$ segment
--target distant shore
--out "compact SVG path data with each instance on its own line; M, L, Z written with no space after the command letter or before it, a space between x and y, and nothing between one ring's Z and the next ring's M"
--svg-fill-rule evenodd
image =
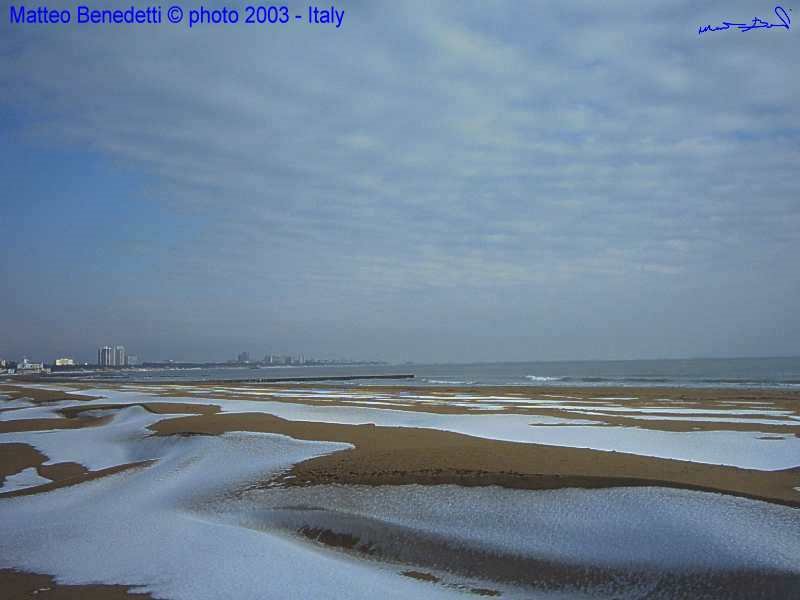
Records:
M288 365L249 363L152 363L130 368L86 371L86 365L64 371L56 368L42 379L51 381L79 379L102 381L149 382L166 381L185 382L260 379L266 378L292 380L302 377L393 375L415 374L414 381L395 380L397 384L425 387L476 386L484 388L503 386L515 386L527 389L540 389L553 387L574 388L679 388L800 390L800 357L781 358L594 361L526 362L455 364L353 362L330 364L296 364ZM354 379L352 385L368 384Z

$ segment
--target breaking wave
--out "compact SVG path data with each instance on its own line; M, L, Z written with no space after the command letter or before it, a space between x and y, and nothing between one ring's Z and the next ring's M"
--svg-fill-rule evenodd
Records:
M559 381L564 379L561 377L551 377L545 376L529 375L525 375L526 379L533 381L541 382L554 381Z

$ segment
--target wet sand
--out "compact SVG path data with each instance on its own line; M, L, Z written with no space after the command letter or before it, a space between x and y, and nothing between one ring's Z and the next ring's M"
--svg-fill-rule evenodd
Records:
M29 400L35 403L43 403L67 400L79 402L97 399L97 396L89 396L82 394L75 394L65 391L35 387L28 385L17 385L4 382L0 382L0 393L8 400L17 400L24 399ZM75 389L86 389L84 384L75 387ZM37 381L36 385L41 385L41 381ZM70 386L62 386L66 388Z
M0 486L4 483L6 477L20 472L27 468L40 466L47 460L46 456L28 444L20 443L0 443Z
M93 426L100 426L108 423L110 417L88 417L84 418L62 419L59 418L45 419L22 419L11 421L0 421L0 434L5 433L16 433L26 431L40 431L56 429L76 429Z
M29 468L34 468L40 476L51 481L34 487L11 491L4 491L0 488L0 499L47 492L56 489L78 484L149 464L152 461L142 461L114 466L110 468L92 471L77 462L63 462L51 464L43 464L50 459L31 445L22 443L0 443L0 485L4 483L6 478Z
M138 390L161 397L207 399L211 402L230 400L261 400L313 406L371 406L401 411L443 414L521 414L570 419L606 427L637 427L661 431L681 432L696 431L748 431L800 436L800 431L792 417L800 418L800 391L694 388L569 388L473 387L325 386L325 398L315 394L321 388L307 384L282 385L246 384L222 387L204 382L194 383L138 385L114 384L106 387L113 390ZM634 411L652 411L654 407L670 410L685 409L692 412L690 420L668 412L649 412L640 414ZM739 422L725 422L720 411L742 411ZM757 420L765 411L784 413L769 416L770 423L747 422L746 417ZM571 410L565 407L542 404L560 401L568 404L580 404L580 409ZM79 389L94 389L92 385L72 383ZM336 398L337 391L347 397ZM375 398L386 404L375 404Z
M65 418L0 421L1 431L28 431L53 428L76 428L102 425L110 416L86 416L87 411L110 411L138 405L155 414L185 414L191 416L167 417L151 426L156 435L218 435L231 430L276 433L304 440L346 442L355 448L297 464L283 481L288 485L310 485L328 483L380 485L425 484L494 485L522 489L589 488L656 485L719 492L800 507L800 467L776 471L765 471L659 458L618 452L492 440L439 430L285 420L265 413L219 413L225 399L242 399L234 393L220 394L212 383L111 385L107 388L149 390L153 397L203 397L209 404L190 404L168 401L85 405L86 396L28 387L0 386L0 393L12 398L27 398L39 404L66 399L75 400L77 405L57 410ZM407 395L447 398L451 396L527 398L580 402L602 406L623 402L625 408L680 407L715 411L736 410L751 414L756 410L783 411L795 416L800 405L800 392L765 390L738 390L639 388L450 388L325 386L334 397L310 402L302 398L271 397L289 390L315 390L314 386L269 386L248 384L236 387L264 395L265 399L281 402L349 406L335 397L337 391L347 395L389 393L400 399ZM635 426L640 428L691 431L725 428L759 431L766 437L776 434L800 435L800 427L789 425L766 425L693 421L642 420L607 412L597 426ZM42 460L30 452L25 460L0 453L0 475L19 472L19 465L40 467ZM527 408L527 413L569 418L568 411L555 407ZM418 410L469 413L469 408L436 405L420 406ZM97 383L70 383L72 389L91 389ZM58 475L58 469L39 471L43 476ZM593 416L575 413L571 417L591 421ZM261 396L247 395L247 400L259 400ZM648 415L658 418L660 411Z
M150 461L133 462L93 471L76 462L63 462L46 464L51 458L27 443L4 443L0 435L0 486L4 483L6 478L30 468L35 469L38 475L51 481L42 485L13 491L0 491L0 499L47 492L59 488L75 485L138 467L146 466ZM95 427L99 427L109 423L113 416L83 416L83 412L123 408L118 405L108 406L78 406L56 409L65 418L37 419L20 419L9 421L0 421L0 434ZM97 398L48 390L2 386L0 391L8 400L25 399L42 404L66 400L84 402ZM154 403L146 408L156 414L170 413L203 414L216 411L217 407L189 406L177 406L172 404ZM19 410L13 408L5 410Z
M76 463L61 463L48 467L39 467L36 471L42 476L53 480L49 483L8 492L0 493L0 499L43 493L57 489L71 486L134 469L148 466L152 461L147 460L123 464L108 468L92 471Z
M800 468L769 472L656 458L622 453L491 440L438 430L288 421L271 415L255 414L218 414L167 419L150 426L158 435L217 435L230 431L252 431L284 434L297 439L333 441L353 444L356 448L305 461L295 466L281 481L288 485L315 485L327 483L381 485L425 484L492 485L521 489L554 489L568 487L596 488L616 486L661 486L719 492L800 507L800 495L792 488L800 484Z
M742 403L749 405L767 405L771 408L791 411L800 417L800 390L712 388L628 387L562 387L484 386L480 387L430 386L370 386L303 384L230 384L222 386L206 382L182 382L122 383L99 381L71 381L60 383L49 380L37 384L74 390L77 394L0 382L0 392L12 399L28 397L35 402L45 402L66 399L79 401L98 398L82 395L85 391L99 388L113 390L137 390L151 395L174 397L195 397L215 399L242 399L238 391L256 393L247 397L254 400L260 397L273 400L269 395L290 390L309 393L296 398L280 397L280 401L325 404L338 403L334 397L324 400L314 399L313 391L322 389L347 395L352 394L368 397L378 394L386 394L399 401L413 402L416 396L440 397L445 400L452 396L497 397L545 399L572 399L604 405L610 400L624 399L626 405L635 408L668 401L670 406L680 406L715 409L724 406L733 408ZM419 404L404 409L455 412L463 412L464 408ZM399 404L398 411L405 408Z
M292 532L299 523L311 522L296 529L301 535L322 545L358 556L366 560L378 560L415 566L401 573L405 576L479 595L500 596L502 591L488 587L474 587L456 583L453 576L479 576L482 581L510 583L525 589L566 593L568 598L575 594L606 589L609 597L640 598L662 597L673 598L735 598L768 600L793 597L800 581L796 575L754 566L747 568L705 570L701 567L683 570L666 568L656 574L652 568L641 564L613 565L590 564L555 560L469 544L462 539L455 545L446 537L427 533L423 530L398 526L390 519L381 523L381 528L376 528L374 521L347 512L329 511L315 503L315 508L299 517L284 509L277 519L287 519L283 526ZM335 490L328 488L322 493L327 496L336 494Z
M58 584L51 576L6 569L0 569L0 594L3 599L14 600L30 599L61 600L147 600L153 597L149 594L135 593L128 586L108 585L72 585Z

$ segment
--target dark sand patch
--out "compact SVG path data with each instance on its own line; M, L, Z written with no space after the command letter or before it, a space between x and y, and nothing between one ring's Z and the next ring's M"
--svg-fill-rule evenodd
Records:
M298 533L310 540L318 542L328 546L348 550L352 550L369 555L373 553L370 544L359 544L360 540L358 537L345 533L338 533L326 528L305 526L298 529Z
M84 466L76 462L63 462L50 465L41 465L37 468L37 472L43 477L47 478L53 481L61 481L84 477L91 472Z
M101 416L80 416L84 413L96 411L117 410L135 406L139 406L154 414L213 414L220 411L220 407L215 405L196 405L192 404L156 402L150 403L141 403L98 405L83 405L66 407L58 410L65 418L49 418L21 419L10 421L0 421L0 434L58 429L76 429L86 427L94 427L104 425L110 421L112 417L107 415Z
M783 410L800 417L800 392L777 390L682 388L525 388L509 386L501 387L452 387L444 388L393 386L355 386L307 384L232 384L228 386L264 393L260 396L214 391L215 384L199 382L188 384L182 383L168 389L154 389L155 396L174 397L209 398L220 403L228 399L277 402L315 406L356 406L351 398L301 396L291 398L270 396L271 393L320 389L347 394L364 394L364 401L373 393L392 394L392 398L378 398L382 403L396 400L398 404L363 406L369 408L444 414L516 414L545 416L578 421L592 421L598 425L620 426L671 432L710 431L734 431L800 435L800 428L786 416L764 415L761 410ZM517 399L560 401L568 405L581 404L600 413L609 406L632 408L668 407L672 409L713 410L749 410L748 415L734 415L739 418L755 417L786 422L770 424L741 422L725 423L714 419L727 417L723 414L696 413L690 416L708 417L708 421L640 419L623 413L588 415L567 408L506 403L488 396L502 396ZM450 404L432 404L410 396L435 396L443 401L451 400L460 404L475 404L475 408ZM480 408L481 400L499 407L487 410ZM459 395L480 396L478 400L447 397ZM679 413L660 413L652 416L681 417ZM557 395L574 398L553 398Z
M149 393L159 397L200 399L223 405L225 400L267 401L314 406L340 406L444 414L517 414L552 417L566 420L590 421L599 426L616 426L672 432L713 431L736 431L756 433L800 435L800 426L784 415L764 415L759 411L782 410L800 417L800 392L779 390L684 388L606 388L458 387L439 388L398 386L356 386L305 384L231 384L227 386L263 393L258 396L216 391L218 385L205 382L182 382L178 384L154 383ZM708 421L642 419L630 414L601 411L609 406L632 408L668 407L672 409L713 410L749 410L747 415L731 415L740 418L765 418L786 423L769 424L741 422L720 422L714 418L726 418L725 414L703 413L684 415L677 413L650 413L639 416L679 417L683 416L706 417ZM363 394L366 401L374 393L391 394L392 398L378 398L382 403L396 400L398 404L373 406L353 404L353 398L301 396L295 397L273 397L269 394L290 391L300 393L322 388L334 392L338 390L345 394ZM601 414L590 415L557 406L539 406L508 403L503 407L503 400L490 399L489 396L502 396L518 399L561 401L568 405L581 404ZM445 404L432 404L412 398L413 395L435 396L443 401L451 400L460 404L475 404L475 408ZM496 409L485 410L479 407L481 401L499 405ZM459 395L480 396L479 400L448 398ZM103 384L109 389L124 389L125 384ZM140 388L146 389L148 384L139 384ZM569 396L573 398L556 398L552 396Z
M35 468L38 474L54 482L63 482L75 479L85 478L92 473L81 464L73 462L65 462L47 465L48 457L34 447L24 443L8 443L0 445L0 485L4 484L6 477L19 473L28 468ZM37 489L50 484L45 484L31 489ZM0 489L0 497L4 494Z
M671 432L712 431L767 432L795 435L800 435L800 425L789 419L760 414L742 415L730 415L730 417L742 419L749 418L769 419L775 421L785 420L785 424L774 423L770 424L743 421L737 422L724 422L713 420L727 417L723 414L705 414L693 413L689 415L683 415L679 413L634 413L639 417L618 413L602 413L602 409L597 409L598 414L587 414L556 408L543 408L524 412L510 409L506 412L547 416L556 418L592 421L595 425L604 426L627 427ZM685 416L708 419L703 421L681 420ZM661 420L653 418L648 417L661 417Z
M356 448L296 465L292 472L297 478L287 484L340 482L377 485L412 483L454 483L462 485L498 485L536 489L567 487L603 487L611 485L663 485L728 493L798 506L797 492L793 488L800 485L800 468L769 472L584 449L495 441L432 430L286 421L266 414L220 414L217 403L224 406L224 399L214 392L208 405L162 402L134 403L158 414L189 413L197 416L166 420L151 427L159 434L218 434L224 431L247 430L281 433L300 439L338 441L355 444ZM583 397L582 401L609 404L609 397L637 397L624 405L671 406L742 409L751 401L759 404L759 409L796 410L799 393L768 390L737 390L621 388L594 389L434 388L382 387L356 388L341 386L342 392L369 391L440 395L448 394L495 395L546 397L548 392ZM766 436L787 433L797 435L797 427L707 422L646 420L610 415L595 416L597 425L622 426L673 431L703 431L721 429L756 431ZM591 416L548 407L535 409L535 414L564 418L594 420ZM65 416L78 418L83 411L119 408L130 405L81 406L62 409ZM303 386L269 386L249 384L240 387L265 391L297 390ZM181 395L179 386L159 393L169 396ZM335 406L334 399L316 403ZM283 398L263 398L284 403Z
M409 570L401 572L401 574L408 577L427 582L436 583L440 581L440 578L430 573L417 571L413 570Z
M32 467L36 468L48 460L48 457L29 444L21 443L0 443L0 485L4 484L6 477L19 473L28 468Z
M85 401L97 399L99 397L79 394L74 394L66 391L43 389L36 387L4 384L0 384L0 394L7 396L9 400L24 399L36 403L44 403L68 400L73 401Z
M692 388L651 388L617 387L592 388L580 387L531 387L509 386L476 387L464 386L435 387L387 386L374 385L364 386L350 386L332 383L318 384L263 384L245 383L222 386L202 381L173 383L163 382L153 383L150 391L146 390L148 383L137 384L141 392L166 397L190 397L194 398L263 400L328 406L337 404L349 406L333 397L319 398L312 395L295 398L269 397L269 393L323 389L334 392L338 390L345 394L364 394L367 400L371 394L379 393L392 395L390 399L413 404L413 406L375 407L449 414L461 414L469 412L469 408L431 404L416 400L410 396L419 395L436 396L445 401L454 395L489 396L504 396L517 399L531 399L563 402L569 404L580 403L602 405L619 405L632 408L651 407L654 403L672 408L714 409L725 408L737 409L750 408L756 413L761 409L775 409L788 411L800 417L800 390ZM71 381L63 384L75 389L89 389L100 385L111 390L125 389L125 384L101 382L84 383ZM263 392L264 396L244 395L235 393L213 391L220 387L233 387L252 392ZM508 408L517 411L532 411L538 414L542 409L558 407L534 407L514 406ZM469 399L452 399L462 403L470 403ZM492 403L502 403L502 400L487 400ZM494 411L484 410L480 413L490 414Z
M439 577L427 572L412 570L407 570L400 573L403 575L421 581L432 583L439 583L442 581ZM493 597L502 595L499 591L486 588L465 588L464 586L449 584L445 584L446 587L451 587L477 595Z
M207 382L153 383L137 383L137 392L165 398L191 398L206 401L212 408L207 411L177 402L179 409L169 408L169 403L138 403L149 410L162 414L171 410L189 414L215 412L229 399L255 401L265 401L314 406L356 406L351 398L312 397L312 390L341 391L344 395L364 394L364 400L377 393L394 395L390 399L378 398L380 402L396 400L398 404L367 406L363 408L446 414L515 414L550 417L573 422L575 426L612 426L669 432L734 431L767 435L792 435L800 437L800 427L786 415L765 415L760 411L781 410L800 417L800 391L745 389L675 388L581 388L497 386L493 387L464 387L356 386L336 384L280 384L232 383L225 386L262 393L258 396L215 391L220 385ZM642 416L672 417L668 420L639 418L635 415L602 410L611 406L633 408L667 407L671 409L714 410L748 410L747 414L730 416L767 418L777 423L767 424L743 421L726 423L715 419L726 418L726 414L698 413L683 415L676 413L650 413ZM490 396L563 402L569 405L579 404L600 414L588 415L573 409L556 406L521 405L488 398ZM475 402L475 408L450 404L438 405L414 399L414 395L431 396L468 405ZM88 389L101 385L96 382L73 382L63 382L72 389ZM309 396L293 397L271 397L272 393L289 391L302 394L303 390L309 390ZM130 384L102 382L103 387L113 390L126 390ZM497 409L483 410L480 406L481 401L499 405ZM681 416L708 417L707 422L676 418ZM479 400L448 398L457 395L479 396ZM68 408L66 414L78 415L82 411ZM535 423L531 426L549 426Z
M491 597L498 597L502 595L499 591L486 588L470 588L469 591L474 594L482 596Z
M0 493L0 498L7 498L30 495L40 493L47 492L64 487L75 485L125 471L147 466L156 461L150 460L131 463L123 464L100 470L94 471L86 470L82 475L69 476L41 485L22 489L10 492ZM69 467L68 472L75 472L74 467ZM61 463L73 465L78 463Z
M7 476L14 475L28 468L35 468L40 476L50 479L50 483L11 492L0 492L0 498L38 493L76 484L119 472L126 469L151 463L147 461L117 466L93 472L77 462L64 462L53 464L43 464L51 459L29 444L21 443L0 443L0 486L4 483ZM100 405L92 406L81 405L59 409L65 418L19 420L0 422L0 433L10 433L59 429L74 429L101 426L111 421L112 417L108 415L100 417L80 416L83 412L96 410L121 409L132 405ZM219 407L211 405L196 405L161 403L134 403L155 414L213 414L219 411Z
M502 582L531 590L561 593L566 597L627 597L633 589L644 593L634 597L651 597L650 591L660 587L662 593L651 595L660 598L765 598L790 598L800 585L800 575L792 572L759 567L730 569L683 566L661 569L648 562L619 565L563 560L543 556L522 554L499 547L474 544L459 538L449 538L438 533L366 516L315 507L284 507L271 525L289 531L295 531L310 539L364 559L404 565L403 575L449 588L482 595L499 595L500 591L486 587L476 587L476 583Z
M596 450L490 440L449 432L425 429L289 421L267 414L221 414L168 418L149 427L158 435L220 434L232 431L251 431L283 434L298 439L351 443L355 448L312 459L296 465L280 481L284 485L343 484L389 485L418 484L493 485L524 489L552 489L568 487L597 488L616 486L661 486L719 492L800 507L795 486L800 485L800 468L777 471L761 471Z
M11 444L0 444L0 485L5 483L5 478L10 475L14 475L32 467L42 476L52 481L61 481L78 477L83 477L90 472L87 468L77 462L66 462L49 465L43 464L50 459L34 447L27 444L15 443Z
M211 404L194 404L159 402L143 402L138 403L79 406L72 406L60 409L59 412L67 418L73 419L86 412L113 410L119 410L135 406L143 408L149 412L155 414L212 414L217 413L221 410L219 406Z
M5 599L12 600L30 599L61 600L128 600L132 599L145 600L153 598L150 594L133 592L131 586L94 584L88 585L68 585L56 583L52 576L37 574L7 569L0 569L0 596Z
M61 429L77 429L87 427L93 427L103 425L110 421L111 417L106 416L102 417L86 417L70 419L68 418L48 418L22 419L10 421L0 421L0 434L5 433L12 433Z
M109 421L111 417L88 417L74 418L78 413L71 415L62 410L58 411L68 418L43 418L21 419L6 421L0 421L0 434L59 429L74 429L104 425ZM45 404L62 401L69 401L84 402L95 399L95 397L77 395L59 391L43 390L37 388L14 386L0 386L0 392L12 399L26 398L38 404Z

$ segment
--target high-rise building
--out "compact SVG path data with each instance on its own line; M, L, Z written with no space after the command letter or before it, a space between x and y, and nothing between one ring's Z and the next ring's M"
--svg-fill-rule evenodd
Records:
M25 358L24 357L22 363L18 364L16 370L18 374L36 374L49 373L49 369L45 369L43 362L32 362Z
M121 345L117 345L114 350L114 366L121 367L127 366L127 357L125 347Z
M114 349L109 346L104 346L98 349L98 365L102 367L109 367L114 366Z
M265 362L272 365L284 365L291 364L291 357L282 355L271 354L266 357Z
M130 353L127 357L127 365L130 366L138 366L140 363L139 359L137 355L130 355Z
M250 357L249 352L243 352L238 355L238 362L241 363L249 363L250 361Z

